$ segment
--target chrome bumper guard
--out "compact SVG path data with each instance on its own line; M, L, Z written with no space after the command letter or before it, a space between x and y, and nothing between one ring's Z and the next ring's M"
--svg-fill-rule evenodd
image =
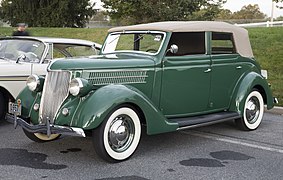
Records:
M6 120L14 124L15 129L18 127L16 126L20 126L24 129L32 133L43 133L48 135L46 136L50 136L52 134L61 134L73 136L86 137L85 133L84 133L83 129L79 128L63 126L55 125L47 123L46 125L32 125L28 123L24 120L16 116L10 114L6 114ZM48 120L47 122L49 122Z

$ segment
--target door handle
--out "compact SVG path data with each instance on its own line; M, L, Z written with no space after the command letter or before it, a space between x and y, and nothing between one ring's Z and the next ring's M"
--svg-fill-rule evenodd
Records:
M208 69L203 72L207 73L212 71L211 70L209 67Z
M237 66L236 69L242 69L242 66Z

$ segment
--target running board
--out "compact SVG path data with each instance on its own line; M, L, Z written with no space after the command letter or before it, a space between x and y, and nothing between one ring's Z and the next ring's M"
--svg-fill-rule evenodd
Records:
M174 123L178 123L179 127L177 130L187 129L197 127L204 126L221 122L239 118L242 117L236 112L218 112L220 113L216 113L205 115L197 116L181 118L171 118L167 121Z

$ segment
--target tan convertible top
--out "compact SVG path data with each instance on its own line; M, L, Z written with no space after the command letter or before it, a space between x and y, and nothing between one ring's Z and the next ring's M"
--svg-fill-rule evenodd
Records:
M151 30L153 31L176 32L201 32L205 31L218 32L224 32L233 33L236 48L238 53L241 55L245 57L253 57L253 53L251 47L247 30L243 28L223 22L211 21L169 21L165 22L158 22L152 23L127 26L111 28L108 32L127 31Z

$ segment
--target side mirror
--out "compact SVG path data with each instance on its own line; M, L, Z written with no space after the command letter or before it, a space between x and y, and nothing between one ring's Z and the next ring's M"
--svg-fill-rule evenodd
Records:
M174 44L173 44L169 47L171 48L167 50L169 51L173 54L176 54L178 51L178 46Z

